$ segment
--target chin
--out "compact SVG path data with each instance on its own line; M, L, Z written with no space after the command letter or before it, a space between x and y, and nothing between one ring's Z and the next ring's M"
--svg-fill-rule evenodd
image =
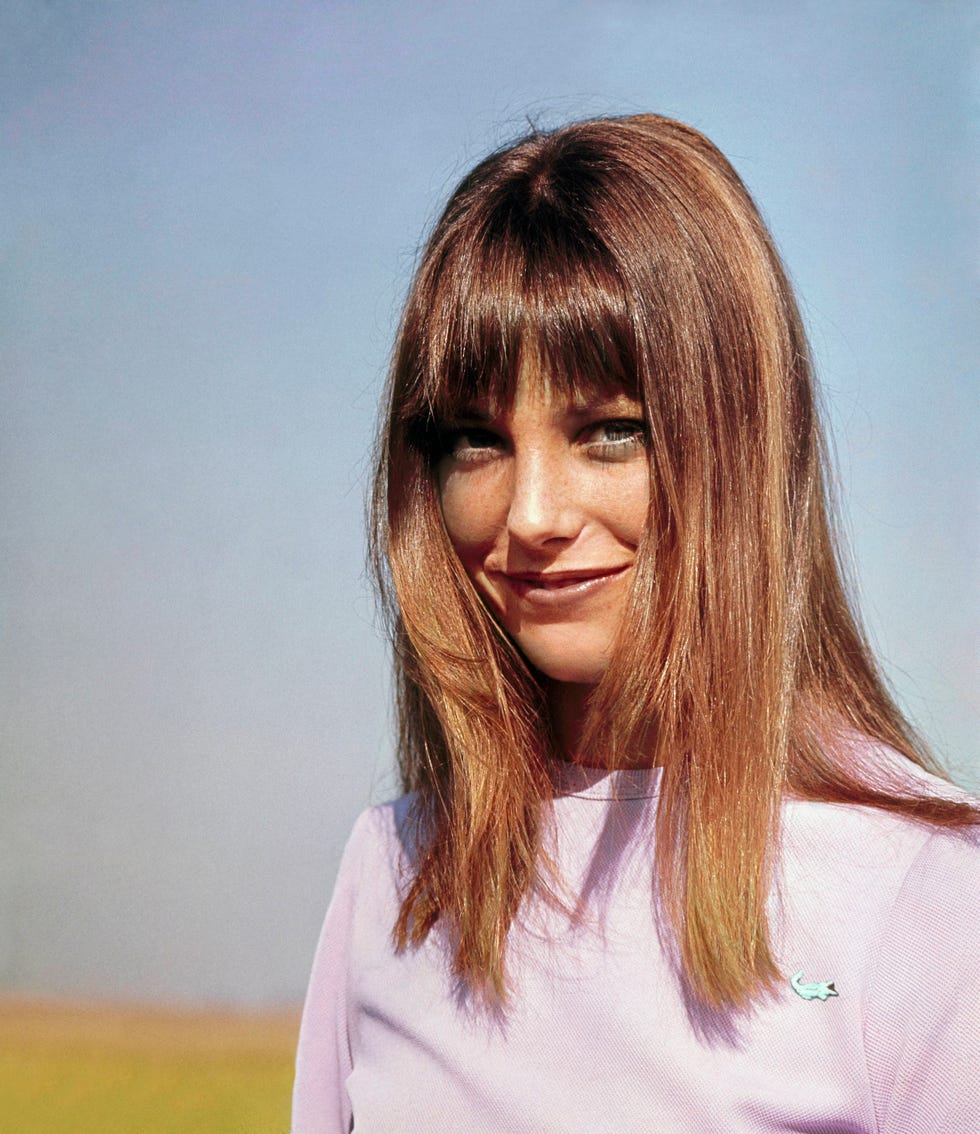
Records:
M526 659L543 677L557 683L583 685L596 685L609 667L610 652L605 643L593 649L587 648L587 644L580 641L573 643L554 643L516 642Z

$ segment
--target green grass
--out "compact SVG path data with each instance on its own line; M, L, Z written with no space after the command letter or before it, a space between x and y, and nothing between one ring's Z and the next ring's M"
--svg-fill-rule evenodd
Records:
M246 1134L287 1134L293 1069L294 1020L279 1017L272 1021L199 1015L186 1017L131 1012L111 1016L85 1009L80 1017L45 1008L42 1027L29 1018L21 1029L0 1006L0 1134Z

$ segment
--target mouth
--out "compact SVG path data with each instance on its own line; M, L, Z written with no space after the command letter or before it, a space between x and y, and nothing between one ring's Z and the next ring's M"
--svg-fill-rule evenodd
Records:
M550 606L580 598L600 590L626 573L632 564L623 564L610 567L574 569L559 571L531 572L506 572L501 574L514 595L531 603Z

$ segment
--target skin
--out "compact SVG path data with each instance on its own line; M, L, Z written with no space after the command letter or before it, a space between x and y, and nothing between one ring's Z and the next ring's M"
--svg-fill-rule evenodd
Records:
M569 758L573 758L588 695L607 668L624 615L649 505L649 470L642 404L627 396L570 398L527 369L520 375L512 404L501 411L477 404L447 427L438 476L442 512L455 550L480 595L530 663L544 677L555 717L556 733Z

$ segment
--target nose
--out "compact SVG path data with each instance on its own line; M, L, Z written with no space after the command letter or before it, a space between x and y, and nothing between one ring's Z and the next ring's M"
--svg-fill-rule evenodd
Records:
M574 539L582 529L583 520L574 489L574 475L560 454L537 449L517 456L513 466L513 482L507 520L508 533L513 540L529 547L541 547L559 541L567 542Z

